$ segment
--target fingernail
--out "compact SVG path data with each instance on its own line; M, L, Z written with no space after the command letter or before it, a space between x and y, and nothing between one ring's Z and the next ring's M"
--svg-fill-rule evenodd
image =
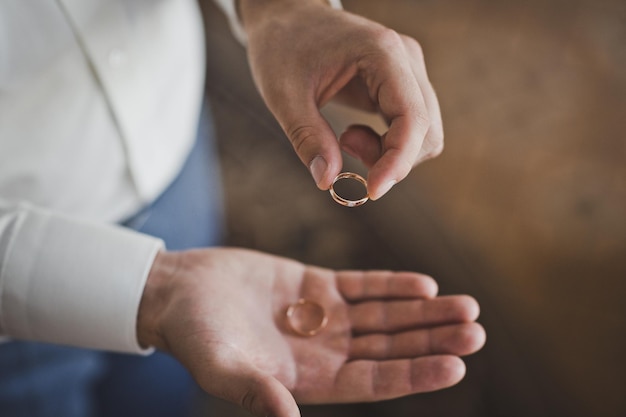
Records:
M388 192L396 183L396 181L395 180L391 180L380 187L379 190L378 194L375 198L371 198L374 200L378 199Z
M321 156L316 156L312 161L309 166L309 168L315 182L318 186L323 179L327 169L328 165L325 159Z

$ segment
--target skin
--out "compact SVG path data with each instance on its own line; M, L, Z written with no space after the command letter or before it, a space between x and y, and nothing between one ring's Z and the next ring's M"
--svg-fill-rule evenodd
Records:
M256 416L299 417L298 403L307 404L376 401L445 388L460 382L466 372L461 356L477 352L485 342L485 331L476 321L480 310L475 299L464 295L439 297L434 279L417 273L381 271L335 271L306 265L283 258L241 249L220 248L158 253L148 277L138 313L137 332L140 343L169 352L186 366L204 391L240 405ZM342 166L342 150L362 160L369 169L368 190L371 199L378 199L405 177L416 164L439 154L443 147L443 134L438 101L428 78L421 49L416 41L369 20L346 12L334 10L321 0L239 0L239 12L248 36L248 56L253 77L262 97L286 133L301 161L308 167L319 189L328 189ZM331 99L365 110L379 112L388 123L388 131L380 136L368 126L352 126L337 138L318 110ZM329 318L327 327L313 338L298 336L287 325L285 309L302 297L322 304Z
M308 167L318 187L327 190L342 167L341 149L363 161L368 168L368 189L371 199L376 200L386 193L392 186L406 177L414 166L441 153L443 146L443 132L440 110L436 95L428 78L421 47L415 40L362 17L331 8L321 0L241 0L239 9L248 38L247 50L253 78L268 107L282 127L302 162ZM365 110L379 112L390 128L381 136L367 126L352 126L338 138L318 110L331 99Z
M417 273L381 271L337 271L305 265L292 260L243 249L214 248L179 252L163 252L158 255L148 278L138 315L138 339L143 346L154 346L175 356L187 367L201 387L209 393L240 405L256 416L298 417L297 403L308 404L375 401L446 388L459 382L464 377L465 367L459 356L470 354L481 348L485 340L484 329L476 321L480 310L474 298L464 295L437 297L437 285L432 278ZM285 313L288 306L301 298L313 300L323 306L328 317L328 326L314 337L302 337L290 330Z

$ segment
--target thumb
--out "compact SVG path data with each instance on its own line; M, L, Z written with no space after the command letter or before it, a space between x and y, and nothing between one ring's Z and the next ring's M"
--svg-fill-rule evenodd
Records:
M292 395L283 384L278 381L275 377L247 364L240 364L240 366L223 366L211 373L209 385L213 385L206 390L226 400L241 406L253 415L259 417L300 417L299 409Z
M307 106L297 105L290 103L274 113L275 116L285 132L299 158L308 168L318 188L325 190L331 186L333 180L339 172L342 166L342 159L337 137L328 123L319 111L316 105L312 102Z

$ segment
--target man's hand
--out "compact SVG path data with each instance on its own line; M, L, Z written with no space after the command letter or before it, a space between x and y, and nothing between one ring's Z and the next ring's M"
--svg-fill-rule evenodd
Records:
M240 12L248 38L248 56L254 80L267 105L283 128L303 163L308 166L319 189L328 189L343 165L340 148L362 161L369 168L368 183L370 198L378 199L396 183L403 179L417 163L440 154L443 148L443 131L438 101L427 75L421 48L415 40L362 17L330 8L323 0L240 0ZM332 98L364 110L378 111L388 123L390 129L381 136L367 126L352 126L342 134L338 144L334 133L318 110Z
M474 321L480 311L475 300L467 296L436 297L437 285L431 278L416 273L379 271L335 271L304 265L294 261L247 250L221 248L159 253L149 275L138 315L138 338L143 346L153 346L171 353L186 366L203 389L214 395L241 405L257 416L296 417L300 415L296 403L327 403L376 401L449 387L462 379L466 370L460 357L481 349L485 339L484 329ZM301 298L312 300L323 306L328 316L327 327L315 336L302 338L289 329L286 320L286 307Z

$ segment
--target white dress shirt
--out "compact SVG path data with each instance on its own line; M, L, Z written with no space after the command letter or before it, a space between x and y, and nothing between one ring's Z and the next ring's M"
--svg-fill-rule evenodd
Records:
M204 33L196 0L1 0L0 5L0 334L17 338L124 352L145 352L136 340L136 317L145 281L156 253L163 247L162 241L114 225L154 200L177 175L194 142L204 88ZM238 22L233 0L215 0L228 17L235 35L245 44L245 37Z

